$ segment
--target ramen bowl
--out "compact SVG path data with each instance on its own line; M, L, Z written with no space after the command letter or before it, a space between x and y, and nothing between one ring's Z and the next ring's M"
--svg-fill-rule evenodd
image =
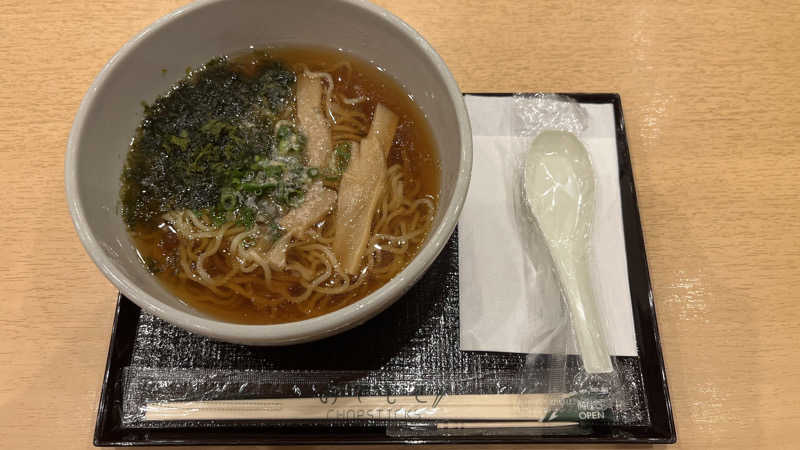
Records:
M193 3L160 19L125 44L103 68L82 101L71 131L66 152L65 177L68 206L77 232L87 252L104 275L126 296L147 312L184 329L219 340L250 345L286 345L324 338L361 324L390 306L419 280L443 248L455 228L467 192L472 162L471 131L461 92L442 59L414 29L385 10L369 3L351 0L318 1L314 0L278 1L216 0ZM227 322L211 317L177 298L144 268L119 212L120 177L132 137L142 117L141 101L151 101L182 77L187 67L196 67L214 57L248 49L272 46L314 46L340 50L372 63L395 78L417 104L431 128L440 161L441 174L438 208L426 241L408 266L377 290L347 307L310 319L274 325L247 325Z

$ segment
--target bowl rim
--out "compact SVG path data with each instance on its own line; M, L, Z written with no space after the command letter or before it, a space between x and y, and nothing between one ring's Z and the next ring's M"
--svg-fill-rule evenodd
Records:
M472 144L471 127L462 94L453 76L441 57L421 35L403 20L381 7L364 0L333 0L340 3L358 7L385 21L386 25L411 38L418 50L422 51L431 62L444 82L449 100L454 106L461 140L460 165L450 204L442 216L442 221L431 233L426 244L403 270L381 287L359 301L332 312L308 319L280 324L254 325L232 323L196 316L168 305L140 288L126 276L117 270L114 262L91 232L78 191L77 165L81 152L81 141L88 112L95 101L97 93L118 64L151 33L165 26L184 14L230 0L199 0L177 9L153 22L124 44L104 66L94 80L81 102L69 135L65 160L65 181L66 197L73 224L85 249L97 267L122 293L147 312L194 333L229 342L260 345L284 345L311 341L327 337L361 324L390 306L423 275L444 247L455 228L466 197L472 168Z

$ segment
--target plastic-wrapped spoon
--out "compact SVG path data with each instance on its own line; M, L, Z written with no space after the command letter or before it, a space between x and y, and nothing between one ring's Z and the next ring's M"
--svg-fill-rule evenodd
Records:
M523 202L534 216L550 252L563 292L568 304L580 354L587 373L605 373L613 371L609 353L595 300L589 272L590 254L590 241L595 202L593 170L587 151L578 139L570 132L545 130L537 136L527 154L524 164L523 187Z

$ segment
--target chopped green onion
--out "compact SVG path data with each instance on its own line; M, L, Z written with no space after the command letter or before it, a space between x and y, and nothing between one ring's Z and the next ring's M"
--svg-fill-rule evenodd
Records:
M278 128L276 135L279 139L284 139L288 137L292 134L292 128L287 125L283 125Z
M251 228L255 223L256 216L256 212L254 209L247 207L242 207L237 210L236 215L236 223L245 227L246 228Z
M265 167L262 169L262 173L264 173L266 177L280 177L283 173L284 169L282 166L278 165L272 165Z
M278 150L279 154L284 155L288 153L290 145L289 143L289 139L287 138L285 139L281 139L278 144Z
M224 210L229 211L233 210L238 204L238 199L235 191L231 189L227 188L226 189L222 189L220 201L220 204Z
M348 165L351 157L351 147L352 147L350 142L343 142L336 145L334 149L334 167L340 172L344 172Z
M263 184L253 183L243 183L241 186L241 190L248 192L252 192L258 195L265 191L269 191L273 190L278 186L277 183L268 182Z
M211 220L212 218L212 223L215 227L219 227L223 225L228 219L228 214L226 211L216 208L209 213Z
M275 221L271 221L268 225L268 232L271 237L275 240L279 239L282 235L283 231L280 227Z

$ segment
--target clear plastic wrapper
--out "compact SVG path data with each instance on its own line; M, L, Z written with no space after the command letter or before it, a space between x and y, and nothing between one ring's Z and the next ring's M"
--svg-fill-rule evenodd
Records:
M548 354L529 354L521 381L521 392L540 389L544 382L550 395L550 406L542 420L562 420L566 417L574 417L583 424L624 422L631 400L625 396L632 392L623 386L608 348L604 326L610 320L600 316L590 275L592 222L594 217L595 179L589 153L578 137L586 127L587 115L580 105L563 97L537 94L515 96L512 128L533 141L521 141L529 147L509 154L506 163L513 168L515 197L514 208L516 223L531 262L538 273L547 275L555 281L561 293L558 307L552 304L552 309L562 311L561 317L553 322L552 335L547 337L559 351ZM579 355L577 373L567 371L569 335L575 339ZM549 301L544 298L531 301Z
M127 367L123 376L122 426L134 428L182 429L253 425L276 427L307 427L312 429L380 427L389 435L412 438L418 436L519 435L587 434L591 431L587 425L598 422L587 417L589 411L602 411L598 405L584 405L574 395L555 402L556 397L543 386L535 386L520 396L520 374L516 372L496 372L479 377L466 374L461 377L388 377L384 374L355 371L250 371L207 369L170 369ZM612 406L619 411L628 411L629 417L609 417L603 423L643 423L641 398L630 398L631 403ZM631 384L640 383L638 366L627 361L621 368L621 376ZM533 379L542 379L550 369L544 357L529 366ZM573 378L580 375L573 361L565 365L567 376Z
M545 411L539 411L535 417L524 417L519 408L518 373L496 372L479 377L472 375L421 378L416 376L387 378L384 374L355 371L246 371L185 369L181 370L127 367L123 376L124 390L122 421L125 426L148 427L181 427L187 424L213 426L228 421L242 422L255 421L276 426L390 426L396 430L410 424L417 428L437 429L436 424L448 423L450 428L460 428L463 423L485 422L498 423L527 419L538 420ZM544 394L528 394L532 399Z

